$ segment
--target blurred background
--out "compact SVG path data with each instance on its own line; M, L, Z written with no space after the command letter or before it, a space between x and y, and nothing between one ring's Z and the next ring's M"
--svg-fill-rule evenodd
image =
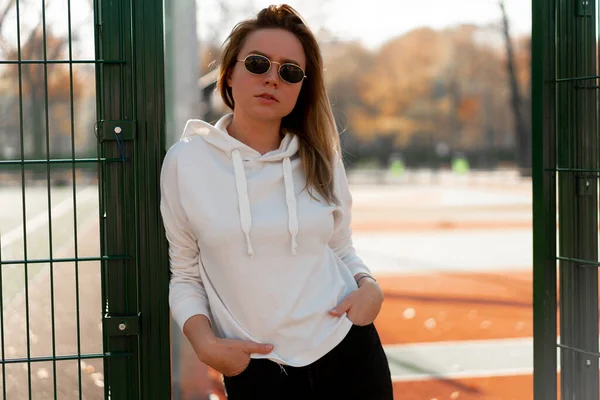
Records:
M480 170L517 169L523 176L530 173L530 39L531 12L529 4L516 1L499 2L495 0L449 2L439 1L420 3L378 0L368 6L360 2L334 0L306 1L289 2L302 13L320 41L325 61L327 84L349 164L356 167L386 169L392 165L396 168L441 170L451 168L460 159L460 166ZM167 59L173 108L169 115L171 141L177 138L187 117L197 116L199 109L207 120L213 120L225 111L213 90L215 61L222 43L235 23L270 3L256 1L212 0L196 2L187 0L173 3L167 10ZM199 78L201 97L189 90L192 77ZM195 14L189 11L195 5Z
M302 14L319 39L325 61L326 82L340 133L354 201L353 227L355 246L383 286L387 299L376 323L388 354L397 398L418 400L465 399L533 399L532 332L531 119L531 3L514 0L475 0L418 2L375 0L368 3L352 0L300 0L288 2ZM215 88L216 64L221 45L235 23L272 3L263 1L210 0L177 0L166 4L167 103L168 141L177 141L188 118L201 118L214 122L226 111ZM182 399L224 398L219 375L200 365L178 327L172 326L174 395ZM198 92L188 90L197 84Z
M531 5L519 0L471 0L418 2L401 0L296 0L288 2L302 14L319 39L325 61L326 82L340 133L354 202L353 228L356 248L381 283L387 298L376 324L389 357L397 398L406 400L479 399L533 399L532 358L531 95L530 64ZM18 22L14 0L0 0L0 59L7 61L0 66L0 161L7 161L0 170L0 253L3 260L21 260L27 257L91 257L99 253L97 163L79 163L72 174L72 164L29 164L22 168L18 160L97 158L95 65L93 1L21 0ZM215 91L215 64L221 45L235 23L272 3L260 0L165 0L165 75L167 98L167 147L177 141L189 117L215 121L226 111ZM102 352L100 266L90 261L79 277L80 294L73 293L74 270L66 267L51 275L48 263L35 264L24 278L22 263L2 267L2 308L7 322L4 334L7 357L26 357L26 336L32 337L33 354L49 349L50 329L57 329L59 352L76 353L73 316L81 318L83 350ZM219 375L199 363L175 324L171 331L173 399L224 399ZM102 363L91 361L82 366L84 398L99 399L104 395ZM20 390L27 385L27 371L7 366L8 398L23 398ZM53 369L46 363L36 363L33 387L47 385ZM52 275L57 293L54 326L45 302ZM61 370L61 386L76 383L78 363ZM15 64L18 59L75 60L71 63ZM24 321L26 307L30 307L31 323ZM29 280L29 300L24 295L25 279Z

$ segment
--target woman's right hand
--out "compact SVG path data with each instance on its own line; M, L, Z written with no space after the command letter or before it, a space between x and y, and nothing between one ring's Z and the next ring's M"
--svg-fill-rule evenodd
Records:
M269 354L273 349L272 345L232 339L224 339L214 338L216 339L206 341L201 347L197 355L202 362L226 376L231 377L241 374L248 366L250 362L252 353L257 354Z
M248 366L250 362L250 356L252 353L259 354L269 354L273 349L273 345L269 344L265 344L233 339L220 339L215 336L210 326L210 322L206 316L202 315L195 315L186 321L183 331L190 342L197 356L202 362L226 376L231 377L242 373Z

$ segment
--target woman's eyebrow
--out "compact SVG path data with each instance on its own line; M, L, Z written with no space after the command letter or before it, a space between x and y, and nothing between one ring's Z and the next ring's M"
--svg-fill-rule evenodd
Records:
M264 56L271 60L271 56L267 55L267 54L257 50L252 50L247 53L249 54L255 54ZM299 62L291 59L287 59L287 58L282 60L283 63L291 63L295 64L299 66L300 64Z

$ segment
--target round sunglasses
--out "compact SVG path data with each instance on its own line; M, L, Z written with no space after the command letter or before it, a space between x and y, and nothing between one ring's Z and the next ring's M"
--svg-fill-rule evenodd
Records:
M256 75L262 75L267 73L270 71L272 64L279 64L278 73L280 78L286 82L293 84L299 83L306 78L304 70L298 65L291 63L280 63L272 61L265 56L255 54L251 54L243 59L238 59L237 62L243 62L246 69L249 72Z

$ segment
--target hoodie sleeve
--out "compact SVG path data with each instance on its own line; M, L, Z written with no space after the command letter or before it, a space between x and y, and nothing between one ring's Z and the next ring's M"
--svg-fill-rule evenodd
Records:
M210 320L209 306L206 291L200 275L200 263L199 250L196 239L179 199L177 152L172 148L167 154L163 163L160 180L161 190L161 197L160 208L169 246L170 276L169 295L169 303L172 315L176 323L183 329L185 322L191 317L198 314L206 315Z
M334 213L334 233L329 243L330 247L334 250L338 257L346 264L353 275L360 273L364 273L371 274L370 270L356 253L352 240L351 221L351 216L352 198L348 184L347 177L341 156L336 162L334 177L334 186L340 205Z

